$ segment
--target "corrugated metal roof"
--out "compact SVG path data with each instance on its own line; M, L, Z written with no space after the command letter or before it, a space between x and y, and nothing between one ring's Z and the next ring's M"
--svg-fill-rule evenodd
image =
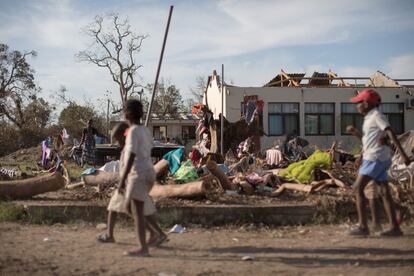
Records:
M316 71L312 74L312 78L327 78L325 79L310 79L308 83L309 86L328 86L331 84L331 80L328 78L330 77L327 73L323 73L317 72Z
M265 83L264 87L280 87L281 85L281 74L279 74L271 80L266 84ZM304 75L305 77L305 73L288 73L286 74L290 77L294 77L294 79L299 85ZM288 86L289 84L289 80L286 80L286 78L283 78L283 86Z

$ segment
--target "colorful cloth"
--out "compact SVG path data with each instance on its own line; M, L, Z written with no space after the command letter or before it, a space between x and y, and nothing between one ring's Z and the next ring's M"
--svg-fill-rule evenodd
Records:
M283 158L282 153L280 150L274 149L270 149L266 151L266 163L269 165L278 165L281 161L282 163Z
M42 143L42 166L43 168L47 168L49 166L50 162L51 149L48 146L48 141L46 140L45 139Z
M81 175L82 176L90 175L94 174L97 170L94 168L89 168L85 170L84 170Z
M191 158L190 158L194 166L197 166L200 162L203 156L197 149L193 149L191 153Z
M180 183L185 183L190 182L194 180L198 179L197 169L193 166L191 160L186 160L176 172L174 175L174 178L175 182Z
M169 152L163 156L163 159L168 161L169 163L169 170L171 174L174 174L180 167L180 165L184 158L184 149L183 147L179 147L181 148Z
M279 175L288 179L295 179L302 183L311 183L314 179L314 170L317 168L323 168L327 169L331 166L333 161L332 157L329 153L318 150L311 155L308 159L293 163L285 169L281 171Z

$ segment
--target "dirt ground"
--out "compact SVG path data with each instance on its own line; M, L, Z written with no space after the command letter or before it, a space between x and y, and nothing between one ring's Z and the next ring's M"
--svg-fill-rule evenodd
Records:
M217 228L210 229L202 228L189 228L187 233L180 234L170 234L170 242L159 248L151 250L151 258L124 257L123 252L134 247L135 238L132 228L116 228L116 244L99 244L94 239L100 231L93 225L60 225L46 226L11 223L0 223L0 275L185 275L368 275L414 275L414 225L404 227L405 236L397 238L381 238L374 236L367 238L351 238L344 234L348 225L269 228L243 227ZM253 256L253 261L242 261L243 256Z

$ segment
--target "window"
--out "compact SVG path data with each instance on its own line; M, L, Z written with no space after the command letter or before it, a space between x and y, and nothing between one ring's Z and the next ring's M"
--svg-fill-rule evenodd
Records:
M291 133L295 130L299 133L299 103L268 103L268 111L269 135L278 136L287 134Z
M185 140L187 139L192 140L196 139L196 127L194 126L182 126L182 139Z
M379 108L380 111L387 117L392 129L393 129L396 134L400 134L404 133L404 104L402 103L382 103Z
M396 134L400 134L404 133L404 103L384 103L380 105L379 109L387 118L392 128ZM358 104L348 103L341 103L341 134L346 136L346 127L349 125L353 125L362 133L363 116L357 112L356 105Z
M356 106L358 104L350 103L342 103L341 106L341 135L350 135L346 133L346 127L350 125L355 126L362 134L363 115L359 113L358 112Z
M167 136L167 126L153 126L153 135L154 139L159 140L165 140Z
M305 135L334 135L335 131L334 115L335 113L335 103L305 103Z

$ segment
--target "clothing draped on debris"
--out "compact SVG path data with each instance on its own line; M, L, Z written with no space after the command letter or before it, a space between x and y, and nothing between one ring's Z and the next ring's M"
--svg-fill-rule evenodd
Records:
M180 168L176 171L174 175L174 179L176 183L186 183L195 180L197 180L199 177L197 173L197 170L193 165L191 160L187 160L181 164Z
M280 164L283 160L283 156L281 151L277 149L270 149L266 151L266 163L271 166L276 166Z
M321 150L316 150L308 159L299 161L291 164L285 169L281 171L279 175L288 179L293 180L297 180L301 183L311 183L314 179L314 173L313 173L316 168L323 168L327 169L331 166L333 161L330 153L319 151Z
M163 159L169 162L169 170L171 174L174 174L180 167L180 165L184 158L184 149L185 148L181 147L177 149L169 152L163 156Z

